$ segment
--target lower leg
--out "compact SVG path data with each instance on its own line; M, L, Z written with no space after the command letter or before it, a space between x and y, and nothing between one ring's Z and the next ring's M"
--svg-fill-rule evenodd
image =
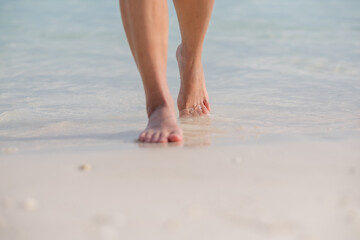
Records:
M120 6L123 23L127 38L134 58L142 79L145 91L147 111L149 119L148 126L139 136L139 140L143 142L156 142L181 141L182 137L182 133L176 122L176 117L171 96L167 84L166 78L168 27L168 17L167 0L120 0Z
M173 0L176 10L179 22L181 33L181 43L178 48L177 53L177 57L181 79L181 85L177 103L180 112L180 116L189 116L209 114L210 106L208 100L208 95L206 90L204 73L201 60L204 40L210 19L214 3L214 0Z

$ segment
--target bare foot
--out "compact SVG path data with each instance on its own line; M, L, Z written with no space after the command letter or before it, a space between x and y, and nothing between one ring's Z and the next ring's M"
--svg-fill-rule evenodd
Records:
M173 107L169 107L165 105L163 105L156 108L151 112L149 114L149 119L148 124L146 128L139 136L139 142L154 143L178 142L182 142L182 135L183 137L182 131L179 127L176 120L176 116Z
M179 112L180 117L193 116L200 116L209 114L210 110L210 106L208 100L208 96L205 84L205 79L201 59L197 59L188 57L183 52L182 45L180 44L176 52L176 56L178 63L181 81L181 85L177 101Z

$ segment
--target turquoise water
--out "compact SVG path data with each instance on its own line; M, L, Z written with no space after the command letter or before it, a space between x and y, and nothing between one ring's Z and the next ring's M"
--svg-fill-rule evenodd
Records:
M204 48L204 66L212 110L210 118L181 121L185 133L186 145L213 145L246 143L260 139L275 139L284 136L297 136L303 138L339 138L358 137L360 132L360 2L355 0L253 1L223 1L217 0ZM114 144L121 148L136 147L133 141L146 124L145 104L141 82L130 53L121 23L117 1L39 1L10 1L0 0L0 147L4 149L12 147L22 151L77 146L102 146ZM170 22L168 81L175 99L179 85L179 79L175 56L175 50L180 38L173 5L169 2Z

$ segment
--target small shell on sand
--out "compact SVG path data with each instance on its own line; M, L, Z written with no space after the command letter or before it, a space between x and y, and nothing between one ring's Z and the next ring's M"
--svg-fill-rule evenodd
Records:
M17 153L18 152L18 148L16 147L5 147L7 148L3 148L2 151L3 153L14 154L12 153Z
M32 211L37 209L38 205L38 203L36 199L32 198L27 198L21 202L20 203L20 207L25 210L28 211Z
M81 171L90 171L92 168L93 167L89 164L84 164L82 165L81 165L77 168Z

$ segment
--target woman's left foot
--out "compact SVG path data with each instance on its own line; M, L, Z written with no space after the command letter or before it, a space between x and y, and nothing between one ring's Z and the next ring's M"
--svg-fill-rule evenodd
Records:
M177 101L179 112L180 117L193 116L197 116L208 115L210 111L210 107L208 99L208 96L205 84L205 79L201 59L196 59L187 57L187 55L182 53L182 45L180 44L177 49L176 56L178 63L181 81L181 85Z

